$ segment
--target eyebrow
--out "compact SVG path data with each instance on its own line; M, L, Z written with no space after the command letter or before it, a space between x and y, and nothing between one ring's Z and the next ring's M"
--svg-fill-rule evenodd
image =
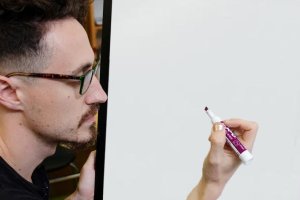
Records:
M75 75L81 72L85 72L90 69L93 65L93 63L87 63L85 64L84 64L79 67L71 72L71 73Z

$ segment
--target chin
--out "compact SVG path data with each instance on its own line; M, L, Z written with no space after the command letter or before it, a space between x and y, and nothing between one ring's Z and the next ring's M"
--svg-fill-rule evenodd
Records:
M62 142L59 144L69 149L74 150L84 150L95 145L95 140L89 140L91 141L75 142Z
M91 125L88 131L79 131L77 136L77 140L75 141L63 141L59 144L70 149L74 150L78 149L83 150L95 145L97 137L96 127L95 125Z

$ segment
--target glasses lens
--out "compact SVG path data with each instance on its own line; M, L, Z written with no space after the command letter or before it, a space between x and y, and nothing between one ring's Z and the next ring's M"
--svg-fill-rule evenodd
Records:
M84 94L87 90L88 89L92 79L93 73L93 72L91 69L85 76L84 80L83 81L83 85L81 90L81 94Z

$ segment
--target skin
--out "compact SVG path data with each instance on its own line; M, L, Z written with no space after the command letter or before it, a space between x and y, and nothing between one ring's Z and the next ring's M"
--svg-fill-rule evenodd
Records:
M93 116L87 116L93 106L105 102L108 98L95 77L94 77L88 90L83 96L79 95L79 84L75 82L62 81L45 79L37 79L32 82L25 81L18 77L7 78L0 75L0 156L25 179L31 182L31 175L35 168L47 157L53 154L58 143L66 143L79 146L89 143L94 137L93 125L94 126ZM48 66L41 72L48 73L73 74L80 66L93 64L94 56L85 31L76 20L70 18L49 23L50 27L44 39L46 43L50 48ZM202 176L199 182L187 197L188 200L216 200L221 194L226 184L240 165L240 161L235 154L225 143L225 133L223 128L220 129L220 124L215 124L209 138L211 146L203 165ZM95 152L92 152L82 169L78 186L75 192L66 199L70 200L92 200L94 195L95 163ZM233 119L223 122L237 133L240 140L251 152L257 131L257 123L239 119ZM80 72L73 75L81 75Z
M209 139L211 146L203 164L202 172L202 176L199 182L190 193L187 198L187 200L217 200L221 195L226 184L230 179L241 164L240 160L230 147L226 143L225 131L223 126L217 123L213 125ZM93 151L81 172L80 181L76 192L71 195L68 199L81 199L92 200L94 192L94 184L95 172L94 170L95 154ZM239 119L230 119L223 122L237 134L239 139L246 148L250 151L252 151L258 128L258 126L255 122Z
M79 82L44 79L40 78L31 82L17 76L8 78L0 75L0 156L23 177L27 180L31 182L31 176L35 168L47 157L54 153L58 143L62 142L79 146L83 146L95 139L95 111L94 106L106 101L107 97L96 77L93 77L90 87L84 95L79 95L79 90L80 86ZM87 65L92 66L94 59L94 54L89 42L87 35L83 27L73 18L66 19L50 22L49 29L44 38L45 42L51 51L49 51L49 61L42 73L50 73L82 75L87 69L83 72L77 69ZM87 191L78 190L72 195L72 199L86 199ZM94 152L92 153L85 166L89 166L93 172ZM87 167L83 167L83 177L86 176L84 172ZM25 154L27 159L23 159Z
M232 149L226 143L225 131L222 125L217 123L213 125L209 139L211 146L203 164L202 173L202 177L199 182L191 192L187 199L190 200L216 200L221 194L226 184L241 164L240 160ZM230 119L223 122L232 130L237 134L239 139L244 146L250 151L252 151L253 145L257 134L258 126L255 122L239 119Z

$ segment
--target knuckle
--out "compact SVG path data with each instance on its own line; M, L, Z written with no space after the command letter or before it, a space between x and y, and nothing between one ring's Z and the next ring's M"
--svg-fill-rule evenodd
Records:
M218 165L219 167L222 162L222 159L216 156L208 156L206 160L208 165L210 166L210 169L214 169L218 169ZM213 170L215 171L217 170Z
M258 130L259 126L257 122L252 121L251 123L251 127L252 126L254 130Z

